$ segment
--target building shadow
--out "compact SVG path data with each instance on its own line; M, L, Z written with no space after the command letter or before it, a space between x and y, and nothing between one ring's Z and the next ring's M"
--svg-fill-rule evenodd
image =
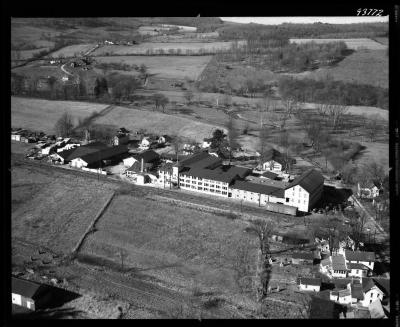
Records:
M12 319L67 319L80 318L83 313L83 311L70 308L64 308L62 309L50 309L33 311L16 313L12 315Z

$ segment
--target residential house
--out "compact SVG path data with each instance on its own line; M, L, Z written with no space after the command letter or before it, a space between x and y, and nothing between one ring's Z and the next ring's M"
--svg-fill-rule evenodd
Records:
M272 149L262 157L262 164L261 166L262 170L266 170L280 172L284 167L285 163L283 157L283 155L278 151L274 149Z
M131 156L130 157L126 157L128 158L123 159L123 163L125 167L129 168L130 167L136 162L138 161L138 160Z
M352 297L351 290L347 289L343 289L339 290L332 290L330 293L330 300L333 301L337 302L341 304L348 305L352 303Z
M89 168L97 168L101 167L109 162L116 162L122 160L122 156L128 152L128 148L124 145L119 145L121 146L110 147L92 152L88 154L72 159L70 163L72 167L80 168L84 167Z
M332 277L346 278L347 276L348 269L346 263L345 257L341 254L333 254L331 257L332 266L331 267L332 273L331 271Z
M150 137L144 137L141 141L139 145L139 148L144 149L149 149L152 142L151 141L149 138Z
M292 181L289 186L285 188L284 194L285 200L284 204L297 207L299 211L307 212L312 209L315 205L321 198L323 189L324 179L320 172L314 169L312 169L307 171Z
M204 138L203 141L202 146L200 147L204 148L208 148L210 147L212 142L212 138Z
M170 136L166 135L161 135L157 140L157 142L160 144L164 144L169 143L173 140L172 139Z
M118 134L116 135L115 135L112 142L114 146L123 145L128 144L130 139L128 134Z
M297 283L300 291L308 291L319 292L321 287L321 278L314 278L304 277L300 277L297 279Z
M364 295L364 299L360 301L360 304L364 306L364 307L368 307L372 302L378 299L381 301L383 300L384 293L379 284L372 278L362 278L362 287Z
M345 250L345 253L346 261L350 263L359 263L367 266L372 272L374 268L375 257L375 253L373 252L357 251L353 251Z
M371 316L371 319L379 319L388 318L385 312L381 302L378 298L377 300L376 300L369 304L368 308Z
M377 197L381 194L383 193L383 189L379 182L374 181L369 183L363 187L360 186L360 183L357 184L357 196L363 198L367 198L372 199Z
M367 277L367 273L368 273L369 269L368 267L360 263L348 263L347 266L349 270L349 271L348 275L352 277L359 277L357 278Z
M314 258L314 253L310 251L311 252L296 252L292 254L292 264L313 264Z

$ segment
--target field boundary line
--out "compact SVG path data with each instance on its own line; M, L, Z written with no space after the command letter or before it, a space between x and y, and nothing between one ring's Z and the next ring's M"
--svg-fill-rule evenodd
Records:
M83 243L84 240L88 234L92 229L98 220L103 214L113 199L115 195L115 192L113 191L103 206L99 211L87 228L85 232L77 243L72 251L72 253L77 253Z

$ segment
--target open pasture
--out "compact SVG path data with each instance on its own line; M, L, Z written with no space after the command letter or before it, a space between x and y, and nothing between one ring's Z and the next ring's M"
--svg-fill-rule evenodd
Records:
M56 252L69 253L83 234L91 221L96 215L112 192L114 186L97 180L68 175L41 167L23 166L13 166L11 173L11 189L12 209L11 236L53 249Z
M25 128L36 131L42 131L46 133L54 133L53 129L56 122L65 112L69 112L75 119L87 117L96 110L98 112L108 106L105 104L99 104L74 101L55 101L29 98L11 97L11 126Z
M389 79L389 69L388 56L385 50L359 50L346 57L336 65L332 67L326 67L311 71L295 74L286 74L299 78L308 78L321 79L325 78L329 75L335 80L353 83L367 84L387 88Z
M140 44L131 46L125 45L105 45L95 50L92 54L93 56L116 55L138 55L161 54L161 52L167 53L171 52L175 54L180 51L181 54L202 53L200 52L214 53L218 51L230 49L232 42L193 42L181 43L173 42L169 43L165 42L154 43L150 42L145 42ZM244 44L245 41L239 41L239 45Z
M171 135L178 135L182 137L202 142L203 138L210 137L213 131L217 126L196 121L189 119L166 114L160 112L140 110L136 109L120 107L115 107L112 111L95 120L95 123L119 126L123 126L129 130L136 131L140 129L145 129L146 131L160 135L164 134Z
M139 66L143 64L147 67L150 74L154 75L155 78L182 79L186 77L193 79L197 79L210 60L212 56L159 56L155 57L147 56L107 56L103 57L96 57L96 61L100 63L119 63ZM134 69L132 72L136 74L137 73Z
M122 247L125 251L124 267L132 271L145 274L157 278L170 287L189 291L195 286L205 291L213 291L217 293L238 293L237 273L235 268L239 262L240 253L246 253L246 263L254 270L257 246L257 238L244 232L247 223L239 220L230 220L225 217L204 213L188 208L182 208L167 204L126 195L122 195L114 198L111 204L96 225L97 232L88 236L80 252L90 255L99 256L119 264L120 260L118 254Z
M341 39L307 39L291 38L289 42L294 43L300 44L305 43L314 42L318 44L343 41L347 46L350 49L356 50L360 49L379 50L384 50L388 47L369 38Z
M88 44L80 44L70 45L65 47L50 54L49 56L53 58L66 57L75 57L76 55L80 55L81 53L85 53L95 47L96 43L90 43Z

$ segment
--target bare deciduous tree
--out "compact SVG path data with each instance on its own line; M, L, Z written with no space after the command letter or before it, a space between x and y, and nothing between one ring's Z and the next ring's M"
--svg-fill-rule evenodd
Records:
M71 114L67 112L65 112L57 121L54 128L56 134L62 137L67 137L71 135L73 128L74 124L73 123L73 118Z
M347 112L349 108L345 105L337 104L329 104L327 110L327 114L331 120L332 128L334 131L338 127L343 117Z
M229 117L229 118L228 122L226 126L228 133L229 154L229 164L231 161L233 149L237 147L238 145L238 133L235 125L235 121L231 114Z

